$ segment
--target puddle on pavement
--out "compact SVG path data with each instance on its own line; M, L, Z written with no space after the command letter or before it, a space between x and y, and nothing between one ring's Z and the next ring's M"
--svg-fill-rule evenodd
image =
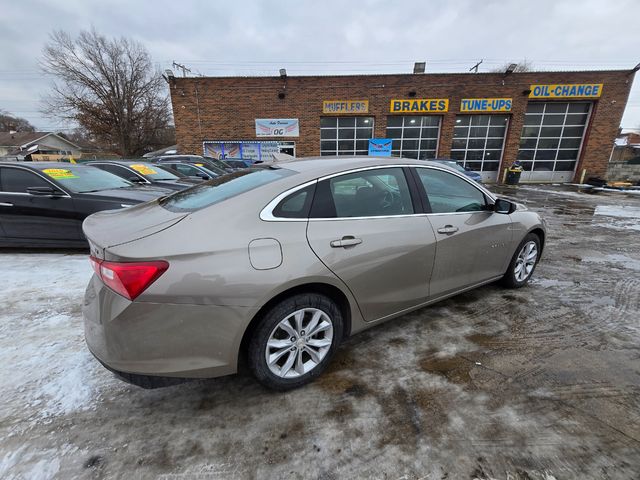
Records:
M439 358L432 355L428 355L420 361L420 368L424 371L428 373L441 375L451 382L469 384L472 379L470 373L472 366L470 362L458 356L443 358Z

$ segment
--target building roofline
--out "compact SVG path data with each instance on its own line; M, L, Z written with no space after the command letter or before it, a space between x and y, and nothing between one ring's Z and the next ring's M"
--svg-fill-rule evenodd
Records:
M413 77L418 78L432 76L469 76L473 77L484 76L501 77L505 76L505 72L480 72L476 73L468 72L427 72L418 74L401 72L402 73L365 73L343 74L287 75L287 79L339 78L362 77L380 78L399 77ZM551 74L572 74L574 73L585 74L591 73L596 74L610 73L617 74L629 74L634 73L634 68L627 69L601 69L579 70L540 70L521 72L514 72L507 75L510 77L540 74L548 75ZM248 75L244 76L238 75L220 76L198 76L174 77L175 81L185 81L215 79L278 79L283 78L278 75Z

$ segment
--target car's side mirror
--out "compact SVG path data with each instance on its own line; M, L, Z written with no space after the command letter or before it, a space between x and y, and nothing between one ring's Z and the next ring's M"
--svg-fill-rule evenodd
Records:
M516 209L516 204L506 199L497 198L493 207L494 212L501 214L509 214L513 213Z
M47 196L51 197L58 196L63 196L64 193L54 188L50 187L27 187L26 191L30 194L36 196Z
M204 180L208 180L211 178L208 175L204 174L197 174L197 178L198 177Z
M145 181L143 179L136 176L132 176L128 178L129 181L133 183L145 183Z

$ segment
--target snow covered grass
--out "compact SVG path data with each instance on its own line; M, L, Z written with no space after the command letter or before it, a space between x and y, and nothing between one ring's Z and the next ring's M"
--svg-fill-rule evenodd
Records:
M0 316L0 388L6 398L0 407L0 416L5 419L17 416L28 417L34 421L91 407L92 390L91 375L94 363L84 344L81 315L82 293L92 273L85 255L51 254L21 254L1 253L0 258L0 270L7 281L0 293L0 303L3 307Z

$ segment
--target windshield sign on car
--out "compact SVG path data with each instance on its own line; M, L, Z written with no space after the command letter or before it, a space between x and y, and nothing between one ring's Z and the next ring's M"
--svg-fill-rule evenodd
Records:
M70 166L65 168L47 168L42 170L42 172L59 183L72 192L79 193L85 193L111 189L123 188L132 186L133 184L115 175L97 168L88 166Z
M79 178L69 170L66 169L52 168L49 169L44 169L43 172L44 173L51 178L56 180L74 178Z
M156 175L158 172L152 168L146 165L140 164L133 164L129 166L131 168L137 172L143 175Z

